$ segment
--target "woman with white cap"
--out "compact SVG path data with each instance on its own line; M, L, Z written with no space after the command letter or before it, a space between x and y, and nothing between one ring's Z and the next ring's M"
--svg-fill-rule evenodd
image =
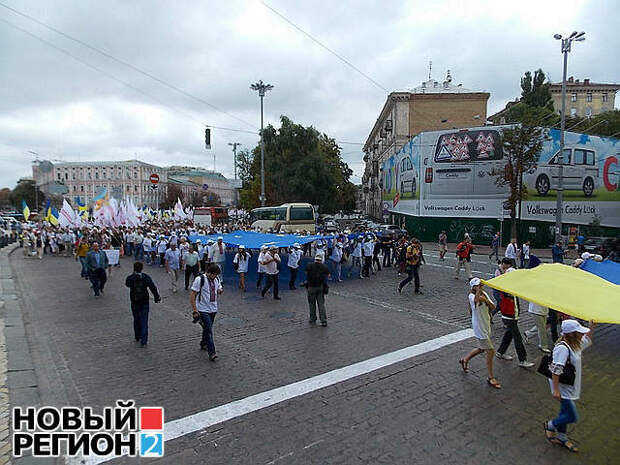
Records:
M469 302L469 307L472 319L472 327L476 341L477 348L472 350L465 358L461 358L459 362L464 372L467 373L469 360L482 353L486 353L486 360L488 373L487 382L490 386L496 389L501 389L500 383L495 379L493 371L493 363L495 350L491 338L491 327L490 322L491 313L495 307L495 304L483 289L483 284L479 278L474 277L469 282L471 291L468 296Z
M581 357L581 352L592 344L592 329L596 326L592 321L589 328L581 325L577 320L568 319L561 322L562 336L553 350L553 358L549 368L552 376L549 381L552 394L554 398L560 401L560 411L558 416L544 424L545 436L548 441L562 446L573 452L578 452L578 447L567 437L567 424L577 423L577 412L575 402L580 397L582 368ZM570 373L574 373L574 379L567 379Z

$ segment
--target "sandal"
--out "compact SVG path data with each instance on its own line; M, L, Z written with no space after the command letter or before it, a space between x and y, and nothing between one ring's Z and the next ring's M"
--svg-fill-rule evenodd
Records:
M564 440L564 441L558 438L554 438L557 439L558 444L566 448L571 452L576 453L580 452L579 451L575 444L569 439Z
M459 359L459 361L458 361L462 368L465 373L468 373L468 362L463 359Z
M496 389L501 389L501 384L494 378L487 378L487 383L491 386Z
M549 442L556 444L560 444L559 443L555 435L556 434L556 430L550 429L547 422L544 422L543 427L544 425L545 437Z

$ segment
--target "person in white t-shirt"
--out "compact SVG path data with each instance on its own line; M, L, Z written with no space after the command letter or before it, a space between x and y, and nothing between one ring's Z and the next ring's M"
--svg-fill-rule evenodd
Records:
M359 267L359 278L362 279L362 271L363 267L362 262L362 241L358 238L353 245L353 250L351 254L352 259L352 263L348 273L348 277L350 278L352 274L353 270L356 266Z
M233 263L239 276L239 288L246 292L245 276L248 270L249 261L251 254L247 252L244 245L239 245L238 251L235 255L233 259Z
M261 297L264 297L268 290L273 287L274 300L282 300L279 296L279 286L278 279L279 267L281 260L278 253L278 246L272 245L267 252L264 253L262 263L267 279L267 281L261 292Z
M494 347L491 338L491 329L490 320L492 310L495 308L495 304L483 289L483 284L479 278L472 278L469 283L471 291L468 296L469 304L472 320L472 327L475 338L476 338L477 348L473 350L465 357L460 359L459 362L464 372L468 373L468 364L471 359L479 354L486 353L486 361L488 373L487 383L495 389L500 389L501 385L495 378L493 373Z
M202 327L202 336L200 346L201 350L207 350L210 360L213 361L217 358L213 335L213 325L218 309L217 296L222 294L223 288L219 279L220 268L216 264L212 264L207 267L206 275L201 275L195 278L191 288L190 300L194 322L199 322Z
M264 267L262 263L265 257L265 253L267 252L269 246L263 245L260 247L260 251L258 257L258 262L257 271L258 277L256 287L258 289L262 288L261 287L262 282L265 277L265 271Z
M521 252L521 268L525 268L525 269L529 268L530 256L530 241L528 240L523 244Z
M506 248L505 253L505 258L507 258L511 261L513 268L517 269L517 258L520 252L517 245L517 239L512 237L511 241Z
M290 276L289 285L290 290L296 290L295 283L299 267L299 263L302 255L301 245L298 243L294 243L292 248L289 250L288 257L287 265L289 269Z
M549 382L552 395L556 400L560 401L560 412L558 416L545 424L545 436L548 441L562 446L573 452L578 452L577 446L567 437L567 425L577 421L577 413L575 401L580 398L582 370L581 352L592 344L592 334L595 324L590 322L589 328L581 325L577 320L567 319L562 322L562 336L554 348L552 361L549 367L551 378ZM560 376L566 371L569 363L574 367L574 381L571 385L562 383Z
M160 267L164 267L165 265L165 261L164 257L167 249L168 243L168 242L165 237L166 236L160 235L157 244L157 252L159 256L160 260Z

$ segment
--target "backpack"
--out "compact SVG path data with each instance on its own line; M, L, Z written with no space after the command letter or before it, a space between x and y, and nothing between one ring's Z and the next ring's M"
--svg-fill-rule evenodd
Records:
M138 274L136 280L134 280L133 288L133 292L131 300L134 302L142 302L148 300L148 292L147 287L144 276L142 274Z

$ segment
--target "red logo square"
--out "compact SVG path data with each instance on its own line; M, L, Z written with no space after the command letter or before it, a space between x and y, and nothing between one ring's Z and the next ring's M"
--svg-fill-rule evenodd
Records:
M144 407L140 409L140 429L145 430L162 430L164 421L164 409L161 407Z

